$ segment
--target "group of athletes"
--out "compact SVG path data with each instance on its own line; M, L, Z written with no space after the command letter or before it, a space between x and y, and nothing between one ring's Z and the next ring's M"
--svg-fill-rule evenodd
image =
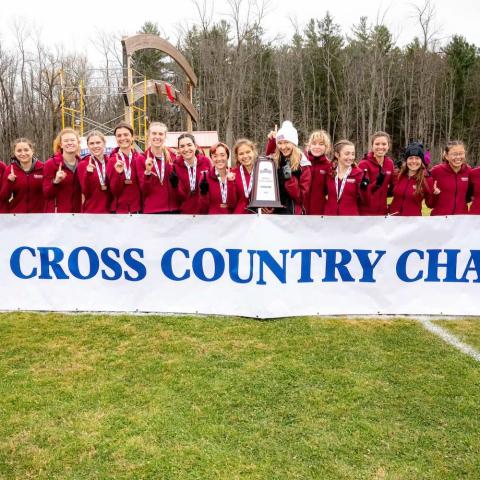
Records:
M36 158L33 144L28 138L19 138L13 143L10 164L0 163L0 213L55 213L236 214L248 214L257 210L249 208L254 180L253 169L259 154L254 143L246 138L237 140L232 150L222 141L210 147L208 157L197 145L193 134L186 133L179 136L176 151L165 146L167 127L161 122L151 122L148 131L148 147L143 154L134 148L134 132L129 124L122 122L114 128L117 147L107 156L105 136L99 131L91 131L87 137L88 154L80 159L80 137L74 129L64 128L55 139L53 156L44 162ZM442 161L430 169L421 143L411 143L405 149L401 168L396 168L388 153L392 143L387 132L376 132L370 140L370 151L357 163L354 143L343 139L333 145L327 132L320 130L313 131L304 150L299 147L298 134L291 121L284 121L279 130L269 132L265 155L272 157L277 168L279 192L282 208L263 208L262 213L322 215L384 215L421 216L424 202L431 210L431 215L480 214L480 167L472 168L467 164L465 144L458 140L448 142L444 149Z

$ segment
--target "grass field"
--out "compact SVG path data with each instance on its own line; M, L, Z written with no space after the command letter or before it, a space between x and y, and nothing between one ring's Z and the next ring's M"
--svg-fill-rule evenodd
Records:
M408 319L354 319L294 318L269 321L219 317L106 316L14 313L0 315L0 479L425 479L480 479L480 364L424 330L418 322ZM480 344L480 322L470 319L436 322L478 348Z

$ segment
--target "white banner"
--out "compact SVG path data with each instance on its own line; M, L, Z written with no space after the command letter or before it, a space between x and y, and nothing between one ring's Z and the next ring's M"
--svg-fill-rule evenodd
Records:
M326 217L257 215L203 216L169 215L51 215L0 215L2 238L0 250L0 309L7 310L164 312L237 315L266 318L302 315L355 314L415 314L480 315L480 216L432 217Z

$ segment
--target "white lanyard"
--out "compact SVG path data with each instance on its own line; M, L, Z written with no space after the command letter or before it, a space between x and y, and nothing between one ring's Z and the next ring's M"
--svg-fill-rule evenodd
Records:
M245 197L246 198L248 199L253 186L253 175L250 176L248 187L247 185L244 172L243 165L240 165L240 170L242 181Z
M153 163L158 177L161 184L163 184L163 182L165 171L165 160L163 154L157 159L155 155ZM160 173L157 161L160 160L161 162L161 173Z
M100 183L103 188L106 184L106 163L104 159L101 160L101 161L94 156L93 157L94 161ZM98 164L100 163L102 167L101 171Z
M196 186L196 172L197 162L195 158L193 166L191 166L185 161L184 160L185 165L187 168L189 177L190 187L190 191L194 193Z
M123 154L119 149L118 154L121 158L124 164L124 168L125 176L126 180L130 181L131 179L131 175L132 157L132 153L130 150L128 157L128 165Z
M222 182L220 173L216 170L215 170L219 183L220 187L222 202L224 204L226 204L227 200L227 179L225 175L225 181L223 181Z
M337 202L339 202L342 196L345 185L350 174L352 170L352 167L349 167L346 172L343 178L341 184L340 189L339 191L338 180L338 167L335 177L335 185L337 197Z

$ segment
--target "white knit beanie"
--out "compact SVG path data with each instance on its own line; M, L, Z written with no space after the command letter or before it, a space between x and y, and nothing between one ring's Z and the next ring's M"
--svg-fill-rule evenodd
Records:
M283 140L288 141L297 146L298 146L298 132L294 127L291 121L286 120L282 124L281 128L277 131L276 140L277 142Z

